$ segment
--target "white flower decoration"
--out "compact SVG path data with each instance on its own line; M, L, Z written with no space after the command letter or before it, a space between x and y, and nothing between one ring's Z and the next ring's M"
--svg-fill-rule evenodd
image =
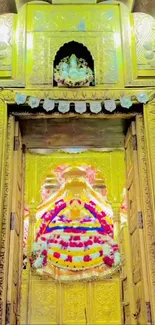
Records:
M22 94L18 93L17 95L16 93L15 100L18 105L23 104L26 102L27 95Z
M91 112L96 114L100 112L101 112L102 108L101 103L99 102L90 102L90 110Z
M28 101L28 105L32 108L35 108L39 106L40 101L41 100L35 97L30 97Z
M105 100L104 102L104 106L107 111L112 112L116 109L116 105L115 100L111 99L112 100Z
M43 104L43 108L48 112L48 111L52 111L53 110L55 106L55 102L54 101L49 99L45 99Z
M122 107L125 108L129 109L132 105L132 102L130 97L122 97L121 99L120 97L120 102Z
M141 93L136 96L136 97L139 102L139 103L143 103L146 104L147 103L149 99L147 93Z

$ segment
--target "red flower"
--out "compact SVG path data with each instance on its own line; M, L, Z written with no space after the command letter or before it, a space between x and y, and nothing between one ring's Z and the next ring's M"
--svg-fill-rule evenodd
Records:
M41 237L42 242L43 241L46 241L46 238L45 237Z
M114 263L114 259L107 256L106 255L103 259L105 264L109 266L109 267L113 267L112 266Z
M66 262L72 262L72 256L67 256Z
M43 255L47 256L47 252L48 251L44 250L42 251L42 255Z
M89 255L85 255L87 256L84 256L84 261L87 262L91 261L92 260L90 256Z
M76 247L76 246L74 242L70 242L70 247Z
M103 210L101 213L102 217L106 217L106 214Z
M83 247L83 243L81 242L79 243L78 243L77 247Z
M31 266L33 264L33 260L31 256L29 259Z
M96 243L100 244L100 238L96 237L94 237L94 243Z
M114 245L112 245L112 247L115 253L116 252L118 251L118 245L116 244Z
M100 255L101 256L103 256L103 250L99 251Z
M80 236L74 236L73 240L74 238L75 241L78 240L76 241L80 240Z
M54 257L59 259L60 257L60 253L54 252L53 257L54 255Z
M43 260L43 265L45 266L47 263L47 256L45 256Z
M89 240L85 242L85 246L89 246L93 244L92 240Z

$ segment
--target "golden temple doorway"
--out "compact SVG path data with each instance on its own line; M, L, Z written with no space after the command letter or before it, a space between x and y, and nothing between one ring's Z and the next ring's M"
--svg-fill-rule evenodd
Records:
M143 115L139 115L131 119L99 119L99 125L96 119L87 119L87 129L84 125L86 120L82 119L83 125L77 130L73 121L50 119L23 119L10 116L8 122L7 162L9 166L6 185L5 189L6 193L4 206L8 215L11 214L10 234L8 224L8 259L9 271L7 281L7 291L6 324L17 324L20 319L20 324L50 324L88 324L92 325L111 324L151 324L151 284L147 272L147 265L148 257L146 253L146 212L144 187L148 186L145 157L146 159L143 120ZM34 236L36 210L41 200L40 189L49 172L57 167L70 164L74 167L86 165L95 168L103 173L108 192L107 199L113 209L114 236L120 247L121 265L114 273L110 272L106 277L93 277L88 280L64 281L34 274L31 270L29 262ZM24 207L25 205L29 215L29 224L25 260L23 265L23 241ZM125 211L121 209L123 201L123 192L126 187L128 217L125 217ZM65 124L69 130L67 135Z

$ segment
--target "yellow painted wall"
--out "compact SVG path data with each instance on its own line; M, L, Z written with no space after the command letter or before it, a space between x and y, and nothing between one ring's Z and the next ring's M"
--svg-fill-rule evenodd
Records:
M33 204L38 205L41 199L40 192L41 184L45 179L47 174L53 169L62 164L67 164L75 166L85 164L90 165L101 170L105 178L105 183L107 187L108 191L108 200L114 205L119 205L122 201L122 192L125 185L125 176L124 155L124 151L102 152L93 152L89 151L78 154L69 154L61 152L57 152L50 155L44 155L26 154L26 191L25 200L27 204Z

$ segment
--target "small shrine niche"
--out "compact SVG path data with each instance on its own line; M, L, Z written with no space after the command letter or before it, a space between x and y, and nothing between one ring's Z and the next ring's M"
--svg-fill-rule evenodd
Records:
M55 57L54 62L54 72L53 77L54 75L53 85L57 87L82 87L95 86L94 62L92 56L87 47L80 43L72 41L64 44L58 51Z

